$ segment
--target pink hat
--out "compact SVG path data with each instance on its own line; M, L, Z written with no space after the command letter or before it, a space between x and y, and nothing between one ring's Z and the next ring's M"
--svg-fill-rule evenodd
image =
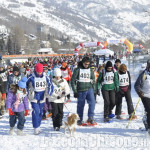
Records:
M38 72L43 72L43 65L41 63L37 63L35 67L35 71Z

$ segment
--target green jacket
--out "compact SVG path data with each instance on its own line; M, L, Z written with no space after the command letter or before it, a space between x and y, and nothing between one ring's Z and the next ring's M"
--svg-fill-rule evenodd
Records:
M96 88L95 85L95 78L94 73L92 69L90 69L90 82L79 82L79 76L82 76L82 74L80 74L81 69L85 69L81 63L78 67L78 68L75 69L72 76L71 83L72 88L74 93L77 93L79 91L86 91L90 89L91 88L95 89L94 90L94 92Z
M114 71L114 77L113 81L115 81L111 84L103 84L105 74L105 70L103 69L100 73L98 78L97 81L97 90L100 90L101 87L102 90L106 90L106 91L110 90L114 90L115 89L117 91L119 91L119 83L118 76L117 72Z

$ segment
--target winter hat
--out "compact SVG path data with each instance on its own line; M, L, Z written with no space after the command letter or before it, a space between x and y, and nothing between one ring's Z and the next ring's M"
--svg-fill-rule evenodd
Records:
M59 68L55 68L54 71L54 76L56 77L61 76L61 70Z
M62 64L62 68L63 66L65 68L67 65L66 61L65 63L64 61Z
M119 68L119 71L127 71L127 68L125 64L121 64Z
M111 67L113 67L112 64L111 60L110 62L109 60L106 64L106 68Z
M43 72L43 64L39 63L37 63L35 67L35 71L38 72Z
M27 87L26 86L27 79L28 78L24 77L18 82L18 86L23 89Z
M97 67L95 65L91 65L90 68L95 69Z
M16 66L13 67L13 72L16 72L14 71L20 72L20 69Z
M120 63L121 65L121 60L120 59L116 59L115 63Z

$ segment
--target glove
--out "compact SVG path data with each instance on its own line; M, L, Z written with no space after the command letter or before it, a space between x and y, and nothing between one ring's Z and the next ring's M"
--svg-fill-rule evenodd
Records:
M138 94L140 98L143 98L144 96L143 92L141 91L139 91Z
M29 112L29 110L25 110L25 112L24 116L27 116Z
M78 98L78 93L74 93L74 98Z
M62 97L58 96L57 95L57 99L60 99Z
M11 115L15 115L14 112L13 113L10 107L8 110L9 112L10 117Z
M63 90L62 95L65 95L67 93L64 91Z

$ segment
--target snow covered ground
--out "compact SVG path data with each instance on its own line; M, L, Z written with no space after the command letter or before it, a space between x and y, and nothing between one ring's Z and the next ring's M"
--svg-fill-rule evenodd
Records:
M104 150L119 149L123 150L125 149L132 150L136 149L137 150L148 150L150 143L150 138L147 136L145 131L140 131L139 128L144 126L142 122L142 117L144 113L144 109L142 103L140 102L137 108L136 113L138 119L131 122L128 129L126 127L128 123L127 106L125 100L123 100L123 106L122 111L126 113L126 114L122 116L126 119L120 121L114 118L112 123L103 123L103 100L100 95L97 100L95 111L95 119L99 125L92 127L82 127L78 126L75 133L75 137L70 137L69 132L65 136L62 128L60 132L53 131L52 123L51 119L43 121L41 127L43 131L40 135L34 135L33 132L31 115L27 116L24 131L28 134L25 136L20 136L14 135L12 136L8 135L9 129L9 119L8 114L5 114L4 118L0 120L0 149L5 150L49 150L47 149L54 150L83 150L87 149L88 150ZM138 75L140 68L141 62L135 64L131 63L129 68L130 70L132 82L132 95L134 108L139 98L135 92L133 86ZM68 110L73 113L77 112L76 111L77 101L75 98L71 97L72 102L67 104L64 108L64 118L65 120L68 113ZM84 120L88 119L87 118L87 114L88 106L86 103L84 111ZM127 64L127 61L124 62Z

